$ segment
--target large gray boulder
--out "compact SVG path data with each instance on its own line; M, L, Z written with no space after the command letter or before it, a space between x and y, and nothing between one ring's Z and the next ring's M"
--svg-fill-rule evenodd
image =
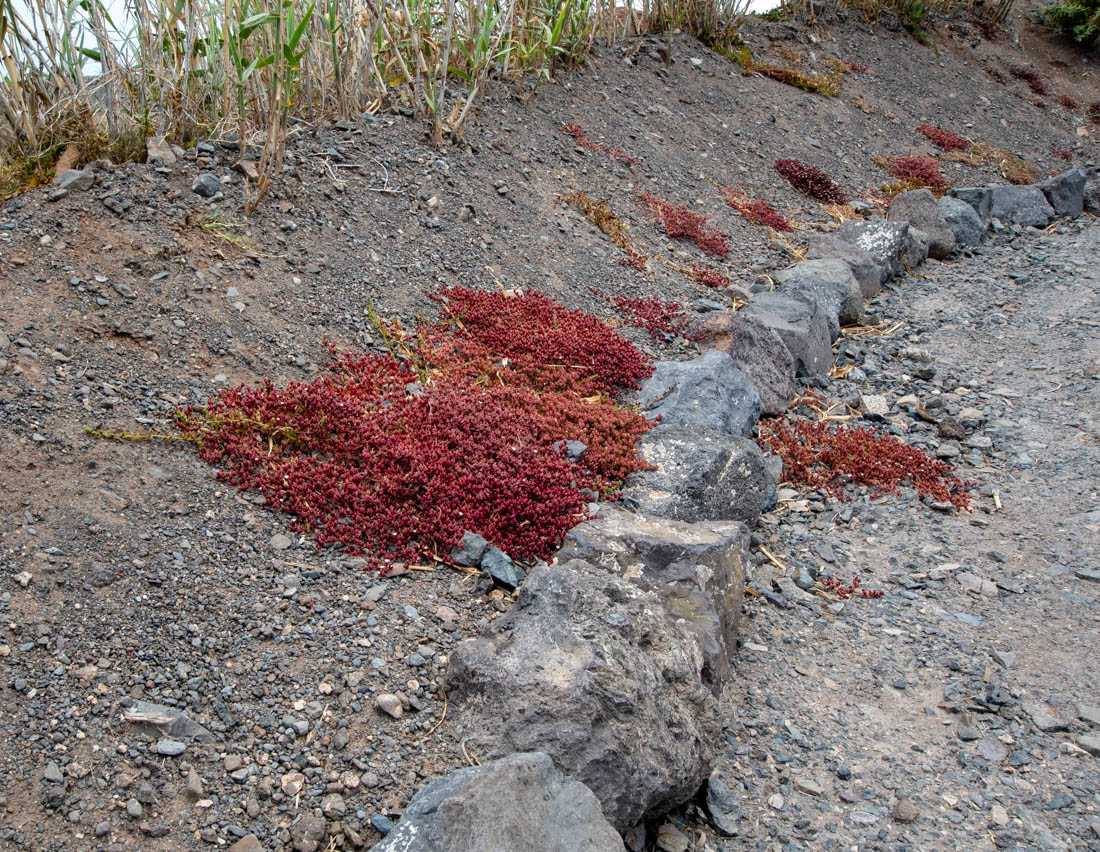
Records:
M983 231L989 227L992 217L993 187L963 187L951 189L950 195L970 205L983 223Z
M742 310L776 332L795 360L796 376L814 376L828 371L832 364L832 353L827 320L822 307L777 292L762 292L754 295L747 307Z
M937 200L937 205L948 227L953 231L958 248L978 245L985 231L985 225L975 209L971 205L960 199L948 196L944 196Z
M1044 228L1055 218L1055 212L1048 202L1043 192L1037 185L1012 185L992 187L992 216L1003 223Z
M938 205L935 197L929 189L923 188L900 193L894 197L890 204L888 212L888 221L908 221L910 225L926 233L929 239L928 255L933 258L942 260L953 254L956 249L956 240L954 232L949 226Z
M1095 215L1100 215L1100 177L1094 172L1090 172L1087 181L1084 191L1084 210Z
M629 476L622 494L623 503L644 514L688 522L720 520L738 520L754 526L762 510L774 501L776 483L769 478L760 448L750 439L693 428L659 426L644 437L638 448L642 457L659 469L650 471L640 471Z
M1084 208L1085 190L1087 175L1083 169L1075 167L1043 181L1038 184L1056 215L1060 217L1077 218L1082 214Z
M641 588L659 595L669 620L686 627L696 641L703 657L702 679L717 696L731 674L730 662L735 654L748 556L749 535L745 526L739 523L690 524L646 517L610 507L601 507L598 518L582 523L568 533L557 558L563 560L578 559L611 571Z
M903 269L902 257L905 251L909 226L908 222L889 222L881 218L849 220L843 223L837 233L838 238L852 244L871 255L880 266L887 271L886 280L899 274Z
M795 395L795 360L778 334L757 317L745 311L709 312L695 322L687 332L687 336L698 343L702 350L716 349L727 352L735 365L746 375L760 396L763 415L778 415L785 412L789 402Z
M657 361L653 375L644 381L638 395L639 406L648 419L660 418L664 425L706 428L716 432L744 436L749 435L761 415L761 399L748 378L725 353L713 350L688 361Z
M374 852L623 852L623 839L604 818L598 800L586 786L563 775L545 753L533 752L511 755L479 766L459 769L431 781L414 796L394 829L374 848Z
M850 243L829 234L812 235L808 240L806 258L811 259L838 259L847 263L860 286L864 300L871 299L878 293L887 277L887 270L882 267L871 254Z
M839 336L841 326L859 323L863 316L863 302L862 291L847 263L837 259L819 259L802 261L775 273L774 278L780 285L780 292L820 306L825 313L831 341Z
M691 798L707 778L721 743L722 718L715 697L702 681L703 655L690 631L669 619L660 598L602 568L575 561L561 565L535 567L520 590L515 604L480 637L460 643L452 654L445 685L453 715L455 735L482 759L494 759L519 751L544 751L561 770L594 791L609 822L622 834L648 815L657 817Z

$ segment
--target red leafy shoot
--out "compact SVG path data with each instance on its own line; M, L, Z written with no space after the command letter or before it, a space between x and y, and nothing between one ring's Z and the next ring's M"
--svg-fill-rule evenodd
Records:
M571 123L564 123L561 128L562 132L572 135L579 146L596 152L605 154L615 159L635 165L640 165L640 161L616 148L612 148L602 143L590 140L584 130L579 125Z
M667 235L672 238L691 241L707 255L724 257L729 255L731 251L728 237L720 231L709 226L707 217L689 210L686 206L673 204L643 191L640 196L644 204L656 218L660 220Z
M625 256L619 260L619 264L636 270L641 272L645 272L647 268L648 256L638 252L631 248L624 248Z
M833 425L825 421L795 420L761 422L759 444L782 457L785 477L792 484L823 490L841 500L846 499L846 489L854 483L874 488L876 494L897 493L902 485L910 485L921 495L965 510L969 509L968 483L957 478L948 464L891 436L879 433L872 429Z
M965 139L953 133L931 125L924 124L917 127L917 131L924 135L936 145L945 151L966 150L970 147L970 143Z
M1100 101L1090 103L1087 109L1087 115L1092 123L1100 124Z
M844 69L851 72L864 73L868 71L868 66L838 57L837 60Z
M792 187L801 193L822 202L840 204L848 203L848 197L839 186L825 173L816 167L791 159L778 159L775 163L775 169Z
M858 575L853 577L850 583L845 584L834 576L831 575L818 579L817 583L824 590L842 599L849 599L854 593L864 598L871 599L883 597L885 593L883 590L863 588L861 579Z

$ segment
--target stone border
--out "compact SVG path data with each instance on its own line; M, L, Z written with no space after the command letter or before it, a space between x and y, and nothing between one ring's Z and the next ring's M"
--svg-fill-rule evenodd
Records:
M723 727L716 699L730 675L748 566L749 530L773 503L782 469L749 438L761 414L781 414L795 393L795 379L823 372L832 364L831 346L843 326L861 321L865 302L892 278L932 257L942 259L979 242L986 231L1016 226L1045 227L1056 219L1100 212L1100 180L1076 167L1036 185L961 188L938 200L925 188L894 197L885 219L848 220L835 234L811 238L809 258L776 273L777 290L757 293L742 311L704 316L692 330L705 352L686 362L660 362L638 395L643 412L661 422L641 441L641 454L660 469L631 476L619 507L604 504L567 535L554 565L537 565L525 577L510 570L484 539L469 534L451 557L460 564L478 564L500 583L520 588L516 604L480 637L462 642L452 656L445 681L453 719L465 747L493 762L438 778L416 794L396 829L374 848L380 852L511 851L517 839L547 838L546 847L622 852L617 837L637 838L642 824L697 796L710 777Z

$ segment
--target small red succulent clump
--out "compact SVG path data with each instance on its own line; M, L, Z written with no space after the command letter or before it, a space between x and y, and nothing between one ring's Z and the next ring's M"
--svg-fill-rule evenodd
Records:
M818 584L827 591L843 599L848 599L854 594L870 599L884 597L884 590L863 588L861 579L858 575L854 576L850 583L845 584L834 576L830 575L817 580Z
M771 228L778 232L793 232L793 227L788 220L765 201L751 198L741 190L724 184L716 184L727 204L735 210L748 222Z
M673 239L689 240L707 255L724 257L729 255L731 251L728 237L720 231L710 226L706 216L694 212L682 205L676 205L645 192L640 192L641 201L661 222L667 235Z
M605 154L615 159L634 165L639 165L640 161L618 149L610 147L602 143L590 140L585 130L575 123L564 123L561 128L562 132L572 135L578 145L590 150Z
M885 167L890 174L907 186L916 187L926 187L943 192L947 187L947 182L940 171L936 160L930 157L912 156L898 156L886 158Z
M761 422L759 444L783 458L784 475L790 483L824 490L840 499L845 499L845 488L853 483L869 486L879 493L896 493L901 485L911 485L921 495L965 509L969 508L968 483L957 478L948 464L891 436L868 429L833 425L825 421L795 420Z
M1072 159L1072 152L1068 150L1055 147L1051 149L1053 154L1063 160L1068 161Z
M868 67L864 65L838 57L839 64L847 71L859 73L864 73L868 71Z
M613 297L604 296L618 311L629 325L644 329L653 338L659 340L667 340L675 337L685 330L687 323L686 316L680 303L675 301L664 301L655 295L644 297L631 297L621 295Z
M722 288L730 286L733 283L731 279L709 265L691 264L686 268L688 276L693 280L702 285L715 288Z
M648 256L630 248L624 249L625 256L619 260L619 265L625 266L643 272L647 269Z
M847 204L848 197L839 186L826 173L811 165L805 164L793 159L778 159L774 166L777 172L795 189L805 195L826 203Z
M1066 109L1072 111L1078 109L1080 105L1077 100L1070 96L1064 94L1056 97L1057 102L1062 105Z
M197 444L200 458L220 468L219 477L239 488L260 491L271 507L294 515L293 527L324 544L367 555L371 566L384 572L393 562L445 556L467 529L477 532L516 558L549 558L567 530L583 519L592 491L611 497L627 474L651 467L637 455L636 443L651 426L640 414L615 406L609 390L633 384L653 370L645 356L595 317L568 309L537 293L508 296L455 287L436 295L445 309L445 318L407 335L398 324L378 324L391 350L388 355L334 353L329 372L309 382L227 389L201 409L192 407L176 414L181 433ZM580 462L571 460L561 452L562 441L579 440L588 446Z
M1045 82L1040 75L1035 69L1019 65L1009 65L1007 67L1011 75L1015 78L1027 83L1032 92L1038 95L1045 95L1050 92Z
M1087 114L1092 123L1100 124L1100 101L1090 103L1087 109Z
M945 151L966 150L970 147L970 143L965 139L951 132L932 125L922 124L915 129L924 135L936 145Z

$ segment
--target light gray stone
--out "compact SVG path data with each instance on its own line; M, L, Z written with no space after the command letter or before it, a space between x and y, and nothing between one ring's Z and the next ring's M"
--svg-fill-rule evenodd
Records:
M864 299L871 299L877 294L888 276L887 270L882 267L870 253L831 234L817 234L809 237L807 247L807 259L838 259L847 263L860 286Z
M926 261L929 256L930 238L926 232L916 227L911 225L906 236L905 245L902 256L902 268L909 271L914 269Z
M989 187L962 187L951 189L950 195L971 206L983 224L983 231L989 227L992 217L993 189Z
M480 562L481 569L489 574L499 584L509 589L515 589L524 579L524 571L505 553L497 547L489 547L484 553Z
M1078 746L1082 748L1090 754L1094 756L1100 757L1100 735L1090 734L1080 734L1077 739Z
M696 641L703 656L702 680L717 694L730 676L730 663L736 652L749 539L745 525L737 523L692 524L649 518L606 506L596 519L581 523L567 534L558 556L561 561L578 560L612 571L646 591L654 591L661 599L669 619L685 626Z
M1045 228L1055 216L1055 212L1048 203L1042 190L1036 186L1012 186L992 187L992 216L1003 223Z
M1100 178L1094 173L1089 177L1084 190L1084 210L1095 215L1100 215Z
M903 271L902 259L905 252L909 226L908 222L890 222L878 218L849 220L843 223L837 233L838 238L852 244L871 255L886 272L885 281Z
M147 160L152 163L158 163L164 166L169 167L176 163L177 157L171 145L167 142L163 136L157 137L147 137L146 142Z
M954 234L958 248L978 245L985 231L985 225L973 206L958 198L945 196L937 200L937 205L947 224Z
M600 801L607 820L622 833L634 827L646 814L659 815L692 798L709 775L721 741L722 720L715 698L702 680L703 656L690 632L667 618L660 598L599 567L576 561L561 565L535 567L520 590L515 604L478 638L458 644L451 656L445 686L453 715L455 733L484 761L517 752L544 751L559 769L588 786Z
M893 198L889 206L888 217L889 221L908 221L911 227L917 228L927 234L929 239L928 255L936 259L945 259L956 251L956 240L954 232L949 226L938 205L935 197L929 189L922 188L900 193Z
M686 335L704 350L715 349L727 352L735 364L748 378L760 397L763 415L778 415L785 412L796 391L794 378L796 373L794 358L779 335L759 318L746 311L729 311L708 314L694 323Z
M1046 703L1041 701L1032 700L1022 702L1021 706L1039 730L1045 732L1050 732L1066 730L1070 721L1058 710Z
M859 323L863 317L863 302L862 291L847 263L838 259L805 260L775 273L774 278L780 285L780 293L798 298L821 307L825 314L831 340L839 336L841 326Z
M203 197L211 198L221 191L221 183L216 175L209 173L201 173L195 180L192 186L192 191Z
M533 752L510 755L480 766L459 769L434 780L415 794L394 829L374 848L375 852L544 852L622 852L623 840L602 814L598 800L585 785L562 774L545 753Z
M136 700L124 711L123 717L126 721L134 725L137 729L154 736L160 735L179 740L194 740L200 742L212 742L216 739L209 730L194 721L177 709L144 701Z
M749 435L761 415L761 403L759 395L748 378L725 353L713 349L694 359L686 361L663 361L656 363L653 375L644 382L638 396L638 403L645 416L651 420L660 417L663 425L707 428L715 432L744 436Z
M639 448L641 457L659 469L634 473L630 476L622 493L623 504L644 514L688 522L714 520L738 520L754 526L761 512L775 500L775 483L768 474L760 447L750 439L716 433L709 430L660 426L643 437Z
M482 558L490 543L483 537L471 531L465 531L460 541L451 551L450 558L456 565L467 567L479 566Z
M1058 217L1077 218L1083 213L1087 175L1083 169L1075 167L1043 181L1038 184L1050 206Z
M68 169L56 178L53 185L57 189L71 192L78 191L86 191L94 185L95 177L91 169L80 170L74 169Z
M772 291L755 294L744 311L778 334L795 361L796 376L814 376L828 371L832 365L832 353L827 319L823 310L802 300Z

